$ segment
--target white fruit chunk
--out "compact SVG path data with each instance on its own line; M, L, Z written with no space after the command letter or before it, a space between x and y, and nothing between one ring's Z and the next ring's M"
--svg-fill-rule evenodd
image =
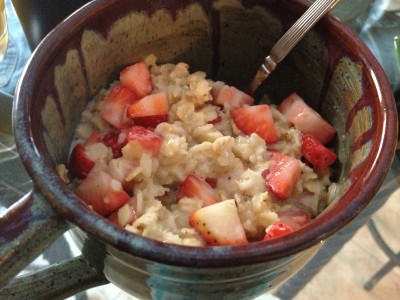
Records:
M202 208L193 213L190 217L189 222L191 226L195 228L208 245L243 245L248 244L244 229L240 220L234 199L230 199L211 205Z

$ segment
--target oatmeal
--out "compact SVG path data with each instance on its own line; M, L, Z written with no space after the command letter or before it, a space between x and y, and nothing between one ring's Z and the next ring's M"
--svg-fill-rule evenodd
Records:
M78 196L98 213L118 225L133 233L165 242L193 246L218 245L239 245L254 241L265 240L296 230L318 215L329 203L330 168L337 156L325 146L333 137L336 131L296 94L291 94L278 106L266 104L253 105L254 99L236 88L207 78L204 72L191 73L186 63L157 65L153 56L143 61L128 67L121 72L119 80L100 92L84 111L73 142L68 169L73 178L70 183Z

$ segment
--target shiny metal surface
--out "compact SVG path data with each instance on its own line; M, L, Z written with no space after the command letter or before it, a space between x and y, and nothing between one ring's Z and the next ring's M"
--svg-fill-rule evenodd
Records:
M313 26L327 13L340 1L338 0L316 0L305 12L289 29L278 41L271 50L270 54L265 58L264 62L257 71L254 78L250 84L247 92L251 95L253 95L258 87L270 74L276 67L290 52Z

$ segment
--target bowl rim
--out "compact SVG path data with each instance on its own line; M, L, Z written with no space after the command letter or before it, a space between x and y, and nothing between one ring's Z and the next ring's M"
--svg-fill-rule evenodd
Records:
M49 200L59 214L100 241L129 254L151 260L172 265L196 267L217 267L258 263L286 257L307 249L328 238L345 226L365 208L377 192L389 169L388 164L393 160L397 138L397 114L392 90L382 68L366 45L343 23L332 15L327 15L321 22L329 24L343 35L351 38L351 44L347 47L358 47L360 55L359 59L364 65L376 89L378 114L382 116L376 121L377 130L383 134L373 137L373 147L368 159L368 164L371 168L359 174L360 178L346 193L333 210L327 212L294 233L265 242L253 242L246 246L200 247L191 247L164 243L133 234L117 227L87 208L59 177L54 164L46 153L43 141L33 140L30 115L34 108L29 104L34 100L38 84L33 78L40 78L37 74L42 74L45 63L59 50L70 35L80 31L80 27L85 24L85 19L93 18L96 12L102 12L121 0L96 0L87 4L66 19L50 32L34 51L26 66L16 89L13 111L13 125L16 144L22 160L34 183L35 189ZM305 9L308 4L306 0L280 1L292 7L299 5Z

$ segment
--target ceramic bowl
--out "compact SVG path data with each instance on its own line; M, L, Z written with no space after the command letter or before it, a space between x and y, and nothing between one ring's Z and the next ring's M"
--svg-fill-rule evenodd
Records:
M80 9L55 28L38 46L28 64L17 89L13 116L16 141L21 157L35 185L34 200L45 198L55 211L58 219L66 220L71 225L73 237L89 261L95 260L108 280L128 292L140 298L169 299L243 299L255 297L276 286L302 267L318 250L322 243L352 221L368 204L379 189L393 157L397 136L397 115L391 88L380 65L359 38L339 20L329 14L318 24L277 68L257 93L268 95L275 103L293 91L298 92L336 128L337 134L332 144L338 157L333 179L338 183L334 200L319 217L294 233L266 242L256 242L246 246L194 248L163 243L132 234L118 228L86 207L59 177L56 166L67 161L69 146L81 113L88 101L103 87L107 86L124 66L140 60L152 52L158 57L160 63L185 61L193 70L205 70L209 77L245 89L260 64L276 41L305 10L310 2L303 0L231 1L158 1L96 0ZM94 255L93 247L101 253Z

